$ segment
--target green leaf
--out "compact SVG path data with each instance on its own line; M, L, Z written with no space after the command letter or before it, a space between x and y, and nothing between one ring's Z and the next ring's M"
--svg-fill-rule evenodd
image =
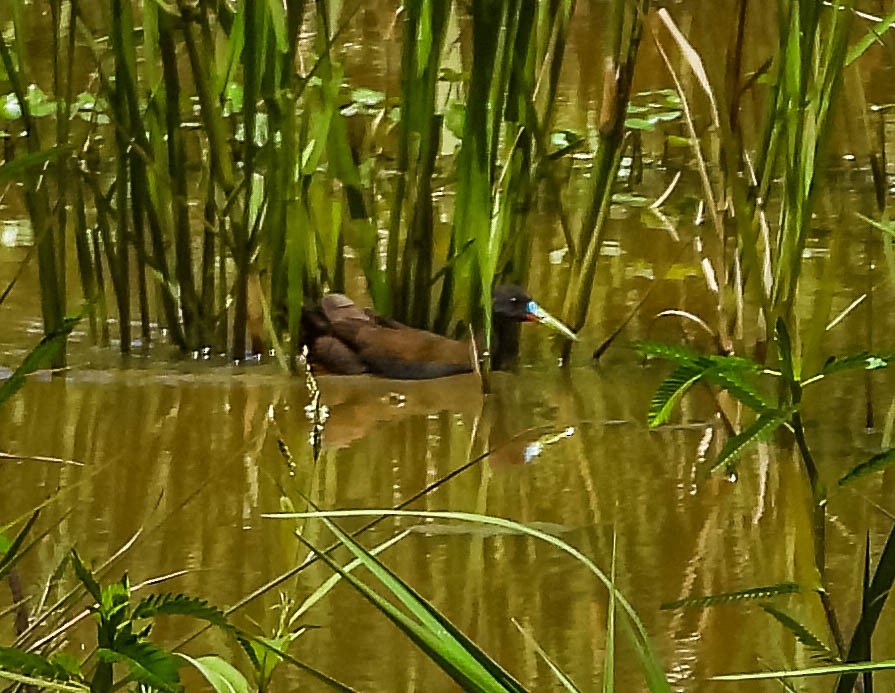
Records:
M895 237L895 220L888 220L878 221L870 218L860 213L856 213L857 216L873 227L891 237Z
M750 361L748 367L740 368L732 363L727 363L722 367L714 367L705 371L704 379L718 386L727 391L739 401L757 412L765 411L774 407L774 403L760 392L754 385L743 377L743 373L749 370L757 370L758 365Z
M845 64L849 65L863 55L870 46L877 42L882 43L882 36L888 31L895 20L895 11L892 11L872 26L865 35L850 48L847 55Z
M180 594L164 593L166 594L151 595L141 600L134 608L132 618L152 618L162 615L177 615L193 617L221 627L225 629L231 627L224 613L204 600Z
M838 358L831 358L826 362L821 370L820 374L824 376L840 372L852 370L875 370L888 367L895 358L892 354L885 354L881 355L862 352L860 353Z
M651 401L648 419L648 423L651 428L658 426L667 421L673 408L683 396L703 375L707 369L703 367L687 364L678 366L666 380L657 389Z
M760 605L762 609L792 633L794 637L817 657L822 658L825 662L834 663L839 661L838 657L815 635L804 625L789 615L770 604L766 603Z
M78 316L65 318L61 329L46 336L31 350L9 378L0 383L0 407L22 387L27 376L35 371L48 366L59 352L65 345L68 336L81 319L80 313Z
M182 658L196 668L209 683L216 693L250 693L250 687L244 676L228 662L217 656L209 656L193 658L181 653L176 653L178 657Z
M381 106L385 101L385 96L384 92L367 88L356 88L351 91L351 98L352 102L357 103L370 108Z
M92 572L81 560L76 550L73 549L71 554L73 565L76 575L98 606L103 603L103 590L95 579Z
M615 587L610 579L589 558L574 547L552 535L531 527L503 518L471 513L436 511L415 511L383 509L320 511L301 513L266 514L262 517L292 520L311 517L317 518L330 517L418 517L443 520L453 520L488 526L494 526L536 538L557 548L574 558L585 567L608 589L615 591L617 603L627 618L622 623L639 658L646 682L650 691L671 691L663 672L661 663L654 651L643 623L629 602Z
M825 676L848 673L855 674L867 671L888 670L895 669L895 660L886 660L877 662L861 662L791 670L767 671L763 672L732 674L709 677L714 681L740 681L765 680L787 678L803 678L813 676Z
M521 625L515 618L511 618L511 622L520 632L529 645L548 666L556 679L565 689L571 693L577 693L579 690L572 681L555 663L541 646L532 634Z
M396 625L449 675L466 690L487 691L524 691L521 685L508 673L460 632L417 593L328 519L324 518L324 522L336 536L404 606L407 611L402 610L376 593L352 574L344 573L339 566L299 535L306 545L335 570Z
M20 155L0 165L0 184L21 180L25 171L43 166L47 163L54 161L67 154L71 151L71 145L56 145L44 151Z
M180 662L177 656L145 640L136 640L117 646L115 650L100 647L97 651L100 661L107 663L123 663L128 666L131 677L136 681L168 693L176 693L182 690L179 677Z
M661 342L639 341L633 343L633 347L643 355L668 360L678 365L702 365L702 357L695 352L685 347L667 344Z
M74 672L71 668L70 656L65 657L59 656L49 658L39 654L27 652L17 648L7 647L0 647L0 668L20 673L29 676L60 681L78 680L80 676L76 667Z
M26 686L32 686L41 691L57 691L60 693L90 693L90 689L87 685L71 682L62 683L40 678L27 676L4 670L0 667L0 679L11 681Z
M859 478L884 469L895 461L895 448L890 448L874 455L867 460L859 464L854 467L838 481L838 486L843 486Z
M756 420L740 433L730 438L723 448L711 470L714 471L734 461L749 445L768 438L776 429L787 421L792 414L792 410L779 410L773 409L761 413Z
M673 610L688 607L696 607L701 608L734 602L762 599L784 595L798 594L801 588L795 583L785 582L774 585L757 587L739 591L710 595L700 595L664 603L660 605L660 610Z
M871 641L882 611L895 583L895 526L892 526L869 586L867 586L866 577L869 566L869 538L865 553L865 588L862 597L862 612L858 623L855 628L846 656L846 662L869 656ZM853 690L857 673L849 672L838 681L835 693L848 693Z
M287 33L287 23L284 6L282 0L268 0L267 6L270 14L270 18L276 43L276 47L279 53L283 54L287 53L289 49Z
M39 516L39 510L36 510L31 516L26 524L19 532L13 541L11 542L2 537L4 544L9 544L0 553L0 580L5 579L15 564L20 549L26 537L32 528Z
M466 110L466 105L461 102L452 100L448 103L444 118L445 127L458 139L462 139L465 126Z

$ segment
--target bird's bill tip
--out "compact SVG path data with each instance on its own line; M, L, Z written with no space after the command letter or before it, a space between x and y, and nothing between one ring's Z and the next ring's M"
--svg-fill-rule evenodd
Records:
M529 320L539 322L557 331L573 341L579 341L577 334L570 328L538 305L536 302L532 301L527 306Z

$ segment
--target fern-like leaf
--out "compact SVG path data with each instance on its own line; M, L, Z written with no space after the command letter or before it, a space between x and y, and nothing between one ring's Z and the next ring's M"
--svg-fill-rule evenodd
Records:
M102 603L102 589L94 577L92 572L81 560L76 550L73 549L71 553L72 561L75 573L85 588L98 605Z
M889 448L874 455L867 460L857 465L839 480L839 486L843 486L859 478L883 469L895 461L895 448Z
M871 354L867 352L863 352L842 357L829 359L824 365L820 372L824 376L839 372L854 370L874 370L888 367L895 359L895 355L891 354Z
M745 373L752 370L738 367L728 368L727 362L706 371L704 379L718 386L727 391L739 401L757 412L773 409L775 405L762 393L757 389L755 385L744 377Z
M182 689L178 672L181 660L171 653L145 640L135 640L114 650L103 648L98 649L99 660L108 663L123 663L127 665L131 676L135 681L167 693L179 693Z
M703 358L695 352L685 347L658 342L644 341L640 341L633 344L634 348L644 356L659 358L670 361L679 366L690 365L692 366L700 364Z
M841 660L812 632L806 626L789 615L770 604L764 602L760 607L781 624L803 645L812 652L813 657L821 660L825 663L837 663Z
M763 366L754 360L733 355L709 355L702 358L717 367L729 372L733 371L741 373L744 372L758 372L762 370Z
M18 648L0 647L0 669L17 672L28 676L59 681L82 681L76 660L73 664L71 657L59 655L49 658L39 654L27 652Z
M163 594L151 595L143 599L135 606L132 618L152 618L162 615L177 615L193 617L221 627L225 629L231 627L224 613L204 600L181 594L165 593Z
M671 610L688 607L702 608L734 602L755 600L799 593L801 588L795 583L784 582L774 585L751 588L741 591L711 595L703 595L691 597L665 603L660 606L660 610Z
M712 468L712 472L733 462L749 445L768 438L776 429L787 421L792 413L792 409L781 410L773 409L762 412L753 423L741 432L728 440Z
M655 427L667 421L673 408L683 396L703 375L706 369L690 364L678 366L656 391L651 401L648 420L650 427Z

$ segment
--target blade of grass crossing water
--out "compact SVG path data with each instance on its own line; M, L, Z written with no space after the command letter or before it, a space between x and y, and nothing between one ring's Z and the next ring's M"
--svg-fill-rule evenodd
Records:
M609 604L607 614L606 641L604 657L603 680L602 689L603 693L612 693L615 689L615 641L616 591L615 587L617 535L614 530L613 535L610 575L610 580L613 586L609 593Z
M531 632L523 627L516 618L511 618L511 622L513 623L523 636L525 640L536 652L541 659L546 663L557 680L564 689L573 693L577 693L579 690L572 681L553 661L545 650L539 644Z
M419 511L366 509L364 510L343 510L296 513L267 514L262 516L277 519L293 519L313 517L325 518L385 516L398 517L417 517L459 521L494 526L536 538L549 544L570 555L589 570L608 589L615 590L617 603L627 617L621 622L630 638L641 661L641 668L650 691L667 691L671 690L664 676L661 663L654 652L644 625L629 602L613 585L611 580L590 559L575 548L554 536L519 523L497 517L458 512L438 511Z
M507 681L512 682L511 678L496 677L492 669L483 665L479 657L488 657L481 652L478 658L449 632L441 622L433 618L430 609L424 601L332 523L327 521L327 526L374 575L393 594L406 606L408 614L397 608L351 574L345 572L325 554L306 542L307 546L392 621L447 673L466 690L502 692L507 691L525 691L521 686L508 686Z

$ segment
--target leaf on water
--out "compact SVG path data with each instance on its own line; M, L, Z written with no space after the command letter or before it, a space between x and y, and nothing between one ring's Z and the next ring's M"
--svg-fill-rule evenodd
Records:
M694 607L701 608L734 602L754 600L801 593L800 587L797 583L783 582L775 585L756 587L734 592L711 595L698 595L660 604L660 610L673 610L688 607Z
M859 478L884 469L895 461L895 448L890 448L874 455L867 460L857 465L853 468L838 481L838 486L843 486Z
M666 143L671 147L691 147L691 141L689 138L677 135L668 135L666 138Z

